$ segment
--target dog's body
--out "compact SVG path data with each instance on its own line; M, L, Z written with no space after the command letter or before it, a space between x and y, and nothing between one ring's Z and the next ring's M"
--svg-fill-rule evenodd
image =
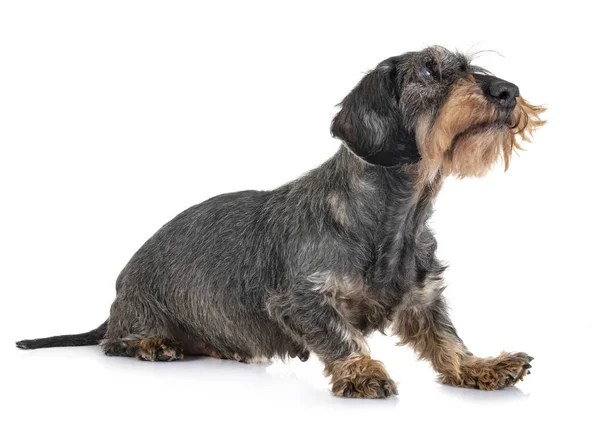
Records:
M541 125L537 115L541 110L518 98L518 89L510 83L479 73L461 56L436 47L386 60L364 78L346 99L332 124L332 132L345 142L331 159L301 178L269 192L247 191L216 196L179 214L141 247L117 278L117 295L107 322L88 334L18 342L22 348L100 343L107 355L127 355L149 360L174 360L185 354L199 354L248 362L273 356L307 358L312 351L324 362L332 380L334 394L355 397L385 397L395 392L395 386L380 362L370 359L365 337L369 332L389 328L432 364L446 384L492 390L513 384L527 374L531 357L519 352L485 360L474 356L465 347L448 317L442 293L442 266L435 256L436 242L427 224L435 197L446 175L483 175L502 154L507 162L516 143L514 137Z
M355 349L346 323L364 334L388 326L394 312L411 289L424 290L423 281L431 274L438 276L441 268L434 258L435 242L425 223L431 211L431 196L416 197L411 192L411 181L409 175L362 163L343 146L332 159L302 178L270 192L247 191L217 196L182 213L156 233L136 254L117 279L117 295L111 316L131 317L130 321L109 327L104 346L127 331L134 334L168 337L214 351L224 357L250 359L295 354L308 350L306 338L325 329L329 337L309 349L323 357L334 359L341 355L348 355ZM303 338L294 338L294 332L285 328L292 317L302 329ZM136 308L143 316L127 314L122 309L140 303ZM323 317L313 313L319 308Z

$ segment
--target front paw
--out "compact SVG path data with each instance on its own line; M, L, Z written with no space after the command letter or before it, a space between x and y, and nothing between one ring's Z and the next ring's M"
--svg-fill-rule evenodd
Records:
M326 367L327 374L331 375L332 391L335 396L339 396L353 398L367 398L371 399L392 397L390 396L399 394L395 383L388 374L382 362L360 355L353 355L346 359L333 362Z
M459 375L448 375L442 374L440 377L440 382L458 387L471 388L483 390L496 390L515 385L519 381L523 380L525 376L529 374L533 357L521 352L517 353L507 353L503 352L500 356L493 358L466 357L461 362Z

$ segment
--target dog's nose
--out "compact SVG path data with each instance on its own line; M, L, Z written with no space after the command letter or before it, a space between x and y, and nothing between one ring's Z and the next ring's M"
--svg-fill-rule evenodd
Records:
M519 88L514 84L495 77L489 82L487 91L488 96L497 104L505 108L513 108L516 104L516 97L519 96Z

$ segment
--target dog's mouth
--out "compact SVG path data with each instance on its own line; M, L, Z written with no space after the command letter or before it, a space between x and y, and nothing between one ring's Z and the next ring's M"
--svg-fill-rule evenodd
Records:
M494 122L474 125L459 133L455 135L450 148L453 148L460 141L465 138L475 137L475 135L495 133L503 133L507 132L514 127L509 121L496 121Z

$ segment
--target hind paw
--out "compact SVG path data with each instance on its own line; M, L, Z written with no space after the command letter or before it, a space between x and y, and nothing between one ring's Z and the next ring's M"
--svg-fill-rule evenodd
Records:
M142 360L153 361L171 361L183 359L183 354L181 344L168 339L160 338L150 338L148 339L143 339L139 341L139 348L136 357Z
M157 338L135 339L123 339L103 341L101 345L105 354L109 356L122 356L135 357L141 360L150 361L171 361L183 359L183 351L181 343L165 338L155 337Z

